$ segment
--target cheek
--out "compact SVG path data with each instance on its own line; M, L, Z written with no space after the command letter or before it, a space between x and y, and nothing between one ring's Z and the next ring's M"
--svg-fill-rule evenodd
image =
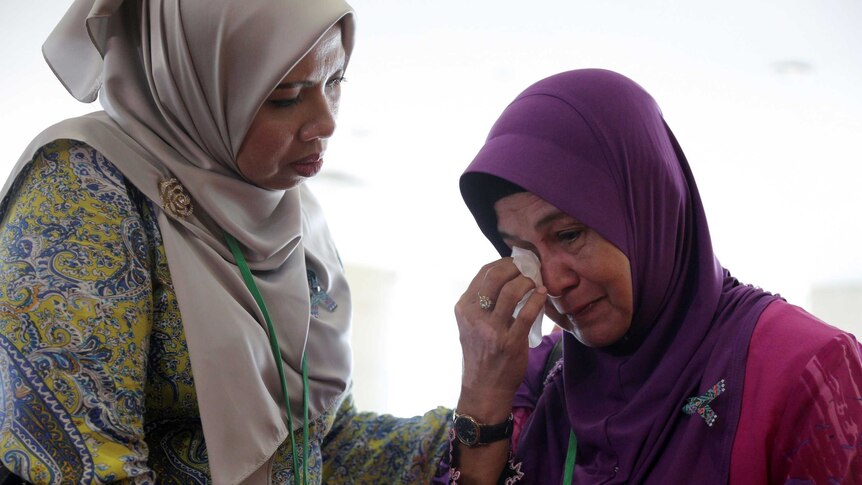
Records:
M620 261L618 260L612 273L612 279L611 284L615 295L616 305L620 310L630 318L633 313L633 296L631 274L629 263L626 257L622 256Z
M267 123L262 123L255 128L249 141L255 145L254 151L261 155L266 156L266 154L275 155L286 150L292 143L294 137L289 125L282 122L272 121Z
M596 274L601 276L597 278L605 288L614 306L629 317L632 313L633 301L630 265L628 260L625 255L609 245L609 247L602 251L602 255L594 258L593 261L603 261L604 263L600 266L595 268Z
M256 123L251 128L237 158L237 164L240 171L247 177L252 178L257 174L271 171L281 158L288 150L292 143L293 138L289 131L282 124L274 123Z
M327 93L327 100L329 104L330 109L333 116L337 116L340 104L340 86L335 88L331 93Z

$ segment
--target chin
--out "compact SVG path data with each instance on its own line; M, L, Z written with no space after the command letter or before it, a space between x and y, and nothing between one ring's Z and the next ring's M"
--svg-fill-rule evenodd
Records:
M298 187L303 184L306 180L305 178L299 178L301 179L294 180L284 184L280 186L280 190L286 190Z
M622 340L626 332L618 329L595 332L596 329L588 329L584 330L573 326L575 328L564 328L569 332L580 342L584 345L591 348L603 348L608 347Z
M270 181L261 184L257 184L258 186L268 190L288 190L299 186L307 179L300 177L298 178L292 178L288 180Z

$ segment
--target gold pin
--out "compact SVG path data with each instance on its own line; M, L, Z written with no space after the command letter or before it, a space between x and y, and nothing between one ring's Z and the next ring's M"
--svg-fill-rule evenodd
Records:
M190 216L193 212L193 206L189 195L177 178L172 178L164 180L159 183L159 191L163 208L171 215L178 218L184 218Z

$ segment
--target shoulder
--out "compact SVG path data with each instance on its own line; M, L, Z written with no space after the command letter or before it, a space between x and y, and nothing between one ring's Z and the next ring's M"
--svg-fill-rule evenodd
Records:
M809 360L820 352L842 345L853 346L856 340L852 335L828 324L800 308L782 301L775 301L766 308L758 320L749 345L748 365L759 365L778 370L799 370L808 364Z
M746 392L750 397L753 392L763 396L772 395L776 396L791 392L799 377L814 360L822 359L831 354L853 353L859 361L859 347L853 335L828 324L798 307L782 301L775 301L766 308L759 319L751 337L746 365Z
M140 207L119 171L90 145L62 138L46 144L37 150L28 167L20 173L0 206L0 265L4 272L1 283L18 277L12 274L35 272L59 285L81 280L101 280L104 275L124 275L133 268L136 272L149 263L148 235Z
M758 320L756 332L772 332L776 335L787 334L803 334L799 336L807 338L828 339L837 334L845 332L823 321L799 307L782 300L776 300L766 307Z
M98 151L83 142L66 139L58 139L45 144L36 150L31 161L17 176L0 205L0 214L19 212L38 213L53 220L74 218L86 213L99 214L108 218L120 217L134 211L128 184L118 169Z
M767 325L781 328L765 328L765 336L778 339L775 343L761 343L769 355L777 356L776 346L783 342L787 344L786 375L774 374L772 379L786 382L784 398L777 418L771 460L774 466L771 472L771 481L783 480L790 477L806 478L815 483L823 483L835 479L844 483L847 478L862 476L862 450L858 431L862 425L862 358L859 344L851 334L830 326L800 309L786 304L774 313L775 321L767 320Z
M36 153L32 161L33 166L32 170L37 170L43 180L50 181L57 180L57 176L61 176L70 181L76 182L91 190L104 186L121 188L125 189L126 183L125 179L119 170L97 150L84 142L68 139L58 139L42 146Z
M736 477L755 477L743 483L764 483L769 475L780 482L792 471L800 476L823 477L820 473L831 467L823 464L832 463L841 475L849 470L859 471L860 459L856 452L857 438L846 433L845 425L862 426L862 361L859 344L853 336L820 320L802 309L782 301L776 301L769 305L759 319L751 339L747 361L741 413L733 448L732 470Z
M761 424L773 421L782 414L787 401L797 395L801 377L814 362L822 361L830 355L842 355L848 352L856 359L858 368L859 354L858 344L852 335L824 322L800 308L782 301L775 301L766 308L758 320L750 341L745 369L742 418L756 416Z

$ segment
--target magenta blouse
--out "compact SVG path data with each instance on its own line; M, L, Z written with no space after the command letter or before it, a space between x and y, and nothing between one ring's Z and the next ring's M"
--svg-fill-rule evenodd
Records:
M798 307L779 301L769 305L759 319L750 342L740 419L732 450L730 480L734 485L775 483L862 484L862 354L862 348L853 336L826 324Z
M800 308L782 301L775 301L768 306L759 319L749 344L741 413L731 455L730 483L734 485L775 484L799 485L810 484L862 484L862 348L853 335L828 325ZM529 479L530 471L521 469L520 463L510 463L500 482L510 484ZM530 419L532 408L521 407L514 409L515 425L513 449L523 426ZM528 375L522 390L527 388L540 394L544 384L554 378L561 361L540 384L534 381L539 377ZM549 336L542 345L530 359L545 360L558 336Z

